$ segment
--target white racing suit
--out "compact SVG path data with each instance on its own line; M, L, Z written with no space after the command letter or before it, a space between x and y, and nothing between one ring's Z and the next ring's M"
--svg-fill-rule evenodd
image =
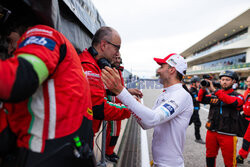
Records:
M184 167L183 151L185 140L185 136L189 121L193 112L193 103L191 95L185 90L183 88L181 83L179 83L166 88L165 88L158 98L153 109L149 109L134 99L124 87L123 91L116 97L131 110L133 116L135 116L138 122L143 129L149 129L154 127L154 131L152 145L152 150L153 158L155 166L160 167Z

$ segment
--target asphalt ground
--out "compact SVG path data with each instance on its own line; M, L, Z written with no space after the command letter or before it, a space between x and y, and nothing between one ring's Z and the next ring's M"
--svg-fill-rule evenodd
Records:
M194 130L194 126L192 123L187 129L186 136L186 140L184 150L184 155L185 167L205 167L206 165L206 160L205 153L206 151L205 144L200 144L195 142ZM152 108L155 100L162 90L156 89L145 89L147 90L143 90L144 95L143 100L144 100L144 104L150 108ZM201 105L201 108L199 112L202 125L200 130L202 139L205 140L206 132L205 124L207 120L209 105L203 106L205 105ZM149 145L150 160L152 160L151 145L152 139L153 129L149 130L147 130L148 141ZM216 166L219 167L224 167L224 164L222 156L220 150L219 152L216 161ZM237 153L238 155L238 151L241 147L242 143L242 138L238 138L237 149ZM237 166L246 167L250 167L250 164L246 161L250 160L250 156L248 159L246 159L243 165L239 165Z

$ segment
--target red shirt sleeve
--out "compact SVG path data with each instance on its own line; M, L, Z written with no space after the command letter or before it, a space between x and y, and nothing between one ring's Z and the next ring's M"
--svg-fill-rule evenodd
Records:
M200 89L198 93L198 97L197 101L201 102L206 91L205 89Z
M10 58L4 61L0 60L0 99L8 99L10 97L12 89L14 83L16 78L16 74L19 63L17 57L12 57L14 58Z
M126 118L129 118L131 114L129 110L130 109L127 109L124 105L120 105L116 103L114 104L110 102L106 102L108 101L105 99L104 100L104 120L110 121L115 120L122 120Z
M215 95L223 102L227 104L236 104L237 107L239 107L243 105L244 103L244 99L242 95L232 96L225 93L221 90L219 90L215 92Z

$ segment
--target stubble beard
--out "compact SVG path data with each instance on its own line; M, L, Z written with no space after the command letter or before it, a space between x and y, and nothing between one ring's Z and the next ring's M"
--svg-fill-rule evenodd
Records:
M232 85L228 86L223 86L222 84L222 89L224 90L228 90L232 88Z

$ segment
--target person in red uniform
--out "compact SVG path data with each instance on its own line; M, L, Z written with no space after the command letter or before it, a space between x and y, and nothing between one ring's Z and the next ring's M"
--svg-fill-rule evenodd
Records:
M91 91L91 95L93 110L93 129L94 133L98 132L102 120L112 121L113 120L122 120L130 117L130 111L123 105L110 102L107 100L105 87L101 79L101 69L106 66L111 66L115 59L119 54L120 44L121 46L121 40L120 36L117 31L112 28L108 27L101 27L94 35L92 42L92 46L85 50L79 54L81 60L82 66L85 72L88 79Z
M250 144L250 123L249 125L243 139L242 147L239 151L239 155L237 157L237 162L238 164L242 164L244 163L244 159L246 159L250 150L249 148ZM250 76L246 79L247 89L244 93L244 98L245 102L243 106L244 115L245 115L247 120L250 121Z
M108 121L106 132L106 153L105 158L109 161L116 163L118 162L119 157L115 152L114 154L114 149L118 139L120 132L121 124L121 120L117 120L119 121ZM116 61L112 64L112 67L116 68L119 72L120 77L123 84L124 86L124 81L122 76L122 72L124 68L124 67L121 66L122 60L120 54L116 57ZM107 89L106 92L107 90L108 101L115 103L121 104L121 102L116 98L114 94Z
M87 148L87 142L90 148L92 145L92 138L88 136L93 135L92 128L92 109L89 84L82 70L80 60L73 46L61 33L50 27L43 25L36 25L36 19L33 14L26 10L19 12L13 11L5 25L8 32L9 43L8 52L14 56L4 61L0 60L0 99L6 103L8 112L8 124L11 130L17 137L17 145L19 149L18 162L17 166L24 167L43 167L58 166L62 167L77 166L83 162L73 154L74 138L77 137Z
M200 90L198 96L198 100L204 104L210 104L209 114L208 117L208 121L206 124L207 131L206 138L206 161L207 167L216 167L216 158L220 147L224 161L225 166L228 167L236 166L236 150L237 136L236 138L237 132L237 121L234 120L238 118L239 112L244 102L243 96L233 90L232 86L235 81L235 78L237 78L237 74L235 72L228 70L221 72L219 76L220 80L221 88L223 89L215 89L212 82L210 80L206 80L210 84L209 88L212 93L210 95L205 95L205 87L203 86Z

